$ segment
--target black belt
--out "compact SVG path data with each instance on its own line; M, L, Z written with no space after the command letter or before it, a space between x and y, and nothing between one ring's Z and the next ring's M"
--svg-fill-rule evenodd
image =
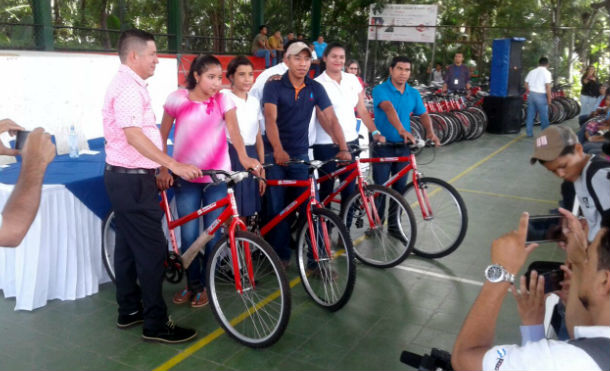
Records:
M153 175L157 174L156 173L156 169L136 168L128 168L117 166L106 164L105 166L105 170L110 172L128 174Z

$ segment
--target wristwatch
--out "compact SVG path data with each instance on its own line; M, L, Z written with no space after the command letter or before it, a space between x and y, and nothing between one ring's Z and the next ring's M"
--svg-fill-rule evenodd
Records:
M505 268L500 265L496 264L490 264L485 270L485 276L488 281L494 283L507 282L514 283L514 278L515 278L514 274L509 273Z

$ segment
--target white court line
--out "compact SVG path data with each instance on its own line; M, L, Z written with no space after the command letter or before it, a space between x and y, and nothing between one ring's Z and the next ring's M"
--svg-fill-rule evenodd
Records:
M428 271L415 268L407 267L398 265L395 268L403 270L422 274L439 278L458 282L465 283L477 286L483 286L483 282L464 278L456 277L438 273Z

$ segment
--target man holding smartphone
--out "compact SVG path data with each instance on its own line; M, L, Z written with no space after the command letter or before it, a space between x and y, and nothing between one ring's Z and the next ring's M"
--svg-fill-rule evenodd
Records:
M495 240L491 248L491 264L485 271L486 281L465 320L452 351L452 365L455 370L586 370L610 370L610 356L608 352L610 345L610 213L606 213L603 223L592 244L588 244L585 232L577 218L565 210L561 209L568 222L566 227L567 247L567 259L573 267L573 276L569 294L566 316L572 340L568 342L541 338L534 339L520 346L513 344L493 346L496 323L503 301L509 290L516 292L513 284L514 276L521 268L532 251L536 248L536 244L526 245L526 234L529 215L522 213L518 229ZM539 294L544 286L544 280L537 280L534 275L530 284ZM581 307L590 319L587 323L581 322ZM538 312L538 317L531 320L540 322L540 311L533 310L534 316ZM521 292L525 291L524 279L522 278ZM542 306L541 295L537 295L538 301Z
M41 192L44 175L48 165L55 157L55 146L52 142L49 134L41 128L37 128L30 133L25 141L23 148L19 149L6 148L0 141L0 155L11 156L21 154L22 158L21 171L17 182L0 216L0 247L17 247L24 238L36 215L40 204ZM12 136L25 129L9 119L2 119L0 123L0 134L8 131Z

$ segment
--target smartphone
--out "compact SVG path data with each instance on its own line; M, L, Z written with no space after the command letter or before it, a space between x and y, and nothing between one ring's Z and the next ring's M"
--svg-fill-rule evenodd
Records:
M563 215L541 215L539 216L530 216L529 221L526 242L535 242L539 243L544 242L555 242L564 240L562 229L562 225Z
M561 262L548 262L538 261L532 263L525 274L526 280L526 286L529 291L530 274L532 270L536 270L540 276L544 276L545 283L544 284L544 294L551 292L561 290L560 282L564 280L564 271L560 269Z
M20 150L23 148L27 137L30 133L30 131L26 131L24 130L22 131L17 131L16 135L15 148L15 149Z

